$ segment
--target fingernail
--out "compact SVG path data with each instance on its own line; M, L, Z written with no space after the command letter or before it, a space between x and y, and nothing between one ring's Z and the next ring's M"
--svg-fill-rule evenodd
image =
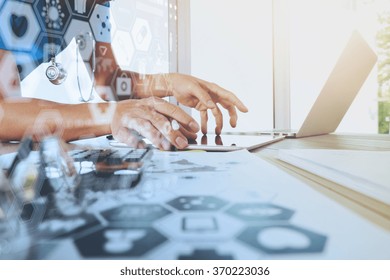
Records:
M180 129L180 125L179 124L176 120L172 120L171 124L172 128L172 129L176 131Z
M194 131L199 131L200 128L198 124L197 123L192 121L192 122L189 123L189 127Z
M188 143L187 140L181 137L177 137L176 139L176 143L180 148L184 148L187 147Z

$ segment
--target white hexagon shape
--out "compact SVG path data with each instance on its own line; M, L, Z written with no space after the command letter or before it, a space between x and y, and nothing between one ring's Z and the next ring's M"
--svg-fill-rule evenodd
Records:
M132 25L135 19L136 13L136 5L139 5L135 2L137 1L121 0L116 0L116 1L112 3L110 7L112 15L112 19L115 23L118 29L130 32L131 28Z
M93 52L93 40L94 40L92 31L89 24L87 22L79 20L72 20L70 24L64 37L67 46L72 41L74 37L78 43L78 47L80 52L80 54L84 61L88 61L90 59Z
M47 136L56 135L54 136L62 137L64 133L64 122L67 120L64 120L61 114L58 110L53 109L53 110L47 109L49 110L42 110L38 115L35 120L33 125L36 135L42 139Z
M123 70L130 70L131 63L134 55L135 50L133 44L130 34L127 32L118 30L115 35L112 43L113 49L114 54L117 62L122 69Z
M107 101L115 101L115 98L112 90L110 86L95 86L95 88L96 92L101 99Z
M149 48L152 40L152 35L150 27L148 21L144 19L138 18L137 18L132 29L132 35L135 46L137 50L143 51L147 52Z
M99 42L104 42L108 43L111 42L111 30L112 28L110 20L111 16L110 15L110 10L108 7L100 5L96 5L89 21L95 37L95 40Z
M7 1L4 6L0 13L0 34L7 49L29 51L33 48L35 42L41 30L37 19L31 6L25 3L13 1Z

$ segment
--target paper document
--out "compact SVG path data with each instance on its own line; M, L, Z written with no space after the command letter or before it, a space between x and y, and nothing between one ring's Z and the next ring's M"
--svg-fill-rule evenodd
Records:
M222 153L194 152L164 152L156 150L145 163L143 175L136 187L120 187L116 184L99 187L98 181L86 180L75 186L78 191L63 197L57 195L56 203L46 203L45 195L41 196L41 192L35 193L37 197L26 209L33 209L30 220L36 222L29 232L34 250L31 258L44 259L138 259L167 260L230 259L248 260L281 259L390 259L390 233L388 229L380 226L311 187L301 180L272 164L245 150ZM87 165L79 166L75 161L76 170L86 171ZM36 180L33 190L41 189L39 185L42 181Z
M389 205L390 205L390 151L362 151L340 150L308 149L299 149L295 150L279 150L279 158L284 161L322 177L339 184Z

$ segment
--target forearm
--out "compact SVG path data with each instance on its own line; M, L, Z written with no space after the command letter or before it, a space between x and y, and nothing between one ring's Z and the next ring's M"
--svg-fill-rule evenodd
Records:
M162 98L165 97L172 96L172 89L170 76L169 74L165 74L143 75L132 72L131 74L133 85L133 94L135 98L139 98L158 97Z
M115 58L111 44L108 43L96 42L96 50L103 46L106 51L103 57L100 52L96 52L96 65L90 65L91 68L95 68L95 84L98 86L112 86L114 80L115 85L115 79L123 75L131 79L132 85L132 99L140 99L154 96L155 97L164 97L172 95L170 90L171 88L169 79L172 74L158 74L152 75L122 70Z
M56 134L61 137L66 141L74 140L83 137L104 135L110 133L110 120L100 119L96 121L90 111L90 104L61 104L43 100L22 98L18 100L8 101L2 101L0 104L2 118L0 118L0 140L5 141L16 140L20 140L26 135L32 135L37 138L44 136L44 134ZM102 103L100 108L104 111L109 103Z

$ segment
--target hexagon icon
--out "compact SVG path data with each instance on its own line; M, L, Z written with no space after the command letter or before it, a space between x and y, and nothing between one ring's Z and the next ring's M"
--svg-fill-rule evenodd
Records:
M18 197L17 196L14 192L14 190L10 183L6 177L4 172L0 170L0 192L1 196L0 203L0 222L8 219L9 217L18 216L18 210L19 210L17 206ZM0 114L2 113L0 110ZM10 175L12 176L12 172Z
M108 7L100 5L96 5L92 14L89 21L96 41L99 42L104 42L108 43L111 42L111 36L112 26L110 20L111 16L110 15L110 10Z
M34 9L42 27L43 28L51 33L55 33L60 35L64 34L68 26L71 19L71 9L69 5L69 1L53 0L37 0L34 5Z
M112 120L113 117L115 113L116 107L116 103L114 102L110 102L108 108L104 108L98 103L89 103L88 109L89 109L91 116L92 114L93 121L97 124L103 124L107 122L107 120Z
M113 226L108 227L84 236L76 240L75 243L82 256L89 258L101 258L105 259L110 258L133 258L140 257L152 250L158 247L168 239L153 228L139 228L135 227Z
M151 46L149 50L149 54L152 58L153 63L152 64L153 72L156 73L165 73L169 72L169 54L167 49L168 48L163 46L162 42L158 39L154 39L151 44Z
M35 232L37 229L37 227L41 222L44 216L47 209L46 210L46 205L43 203L26 202L22 207L21 218L25 224L29 226L31 232Z
M65 121L62 116L58 110L42 110L38 115L35 120L33 125L34 129L41 138L42 139L47 136L50 136L55 135L60 137L63 135L64 131L64 121Z
M130 32L130 29L135 19L136 13L136 1L120 0L118 0L114 2L116 3L112 3L110 8L113 16L112 18L116 25L118 29L125 31Z
M66 32L64 37L66 45L69 45L73 38L76 40L80 54L84 61L88 61L90 59L93 52L93 40L94 40L92 31L89 24L87 22L79 20L72 20Z
M240 234L237 238L253 248L264 252L268 254L286 254L309 253L319 253L323 251L326 243L327 237L309 230L299 227L291 225L265 225L263 226L249 227Z
M43 62L49 62L52 57L58 55L62 50L64 46L64 39L62 36L58 35L50 34L49 37L47 33L42 33L39 37L36 43L36 48L34 54L34 58L38 64L42 63Z
M100 98L106 101L114 101L116 100L114 96L113 92L110 86L95 86L95 89L97 93Z
M148 20L146 20L141 18L137 18L135 22L131 32L136 49L140 51L148 51L149 48L151 44L152 39L152 35Z
M157 204L129 204L105 211L102 215L109 223L113 224L118 223L123 224L127 224L134 226L149 225L158 220L172 213L162 206Z
M0 34L4 44L7 49L21 51L31 51L38 36L41 30L39 24L32 8L29 4L15 1L7 1L0 13Z
M291 218L295 211L286 208L271 204L265 203L239 203L241 204L236 204L229 208L226 213L240 220L247 222L253 222L276 221L287 221Z
M217 211L227 204L227 202L216 197L212 196L182 196L172 200L166 203L180 211Z
M70 0L69 3L74 17L86 18L90 18L89 17L95 5L95 0Z
M233 260L234 258L232 255L226 254L227 255L218 253L215 249L195 249L192 253L187 255L181 254L178 256L178 260Z
M170 216L156 223L155 227L159 229L164 235L180 240L206 242L219 242L223 240L229 240L233 238L245 228L243 223L220 213L211 212L193 213L186 213L182 212L171 216Z
M45 214L42 221L36 226L36 231L35 236L39 236L40 238L51 239L59 237L68 237L78 235L87 230L89 233L93 227L102 228L99 221L97 220L95 216L88 214L81 214L76 216L66 217L60 214L56 208L48 210Z
M130 34L127 32L118 30L115 34L113 40L112 45L114 54L117 62L121 68L121 69L126 70L130 70L131 68L131 64L135 50L133 44Z
M151 78L151 81L148 89L146 91L152 94L155 89L156 90L160 92L166 92L162 95L165 96L169 96L169 93L172 92L173 88L173 84L169 75L161 74L163 75L154 76L154 74ZM158 72L153 72L156 73L166 73L169 71L156 71ZM216 186L216 188L218 187L220 186ZM153 81L156 80L156 82Z

